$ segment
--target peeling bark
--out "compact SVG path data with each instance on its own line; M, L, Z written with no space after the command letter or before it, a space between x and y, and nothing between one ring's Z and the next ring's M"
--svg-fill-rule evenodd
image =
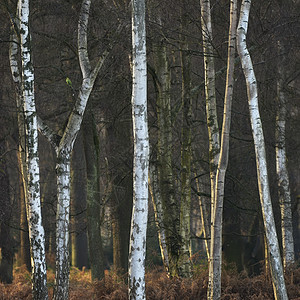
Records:
M282 300L288 299L285 283L279 247L273 213L269 187L264 137L258 104L258 97L257 84L252 62L246 43L246 39L251 2L251 0L243 0L240 13L240 17L238 25L237 46L239 55L246 81L251 124L254 142L256 157L257 172L259 192L265 229L267 246L269 254L271 274L272 278L274 294L275 298Z
M148 212L148 178L149 144L147 117L147 80L146 41L145 18L145 0L132 0L132 46L133 50L132 59L132 75L133 79L132 88L132 113L133 123L134 145L133 180L133 205L131 225L129 253L129 272L128 276L129 288L129 299L133 299L137 300L146 298L145 291L145 266L146 244L146 236Z

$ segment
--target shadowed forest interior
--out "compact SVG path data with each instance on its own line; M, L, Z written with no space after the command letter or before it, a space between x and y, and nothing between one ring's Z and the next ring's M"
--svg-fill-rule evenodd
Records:
M282 265L289 299L300 299L300 101L300 0L253 0L246 29L248 55L242 53L242 28L238 23L246 1L213 0L209 1L165 0L146 0L145 5L146 84L146 115L149 138L149 160L143 164L150 169L143 181L148 191L148 216L141 221L146 227L146 299L274 299L273 251L269 243L271 232L276 231L280 254L278 263ZM47 268L47 290L43 293L60 300L59 287L65 286L69 299L143 299L129 293L131 261L134 230L133 214L137 195L135 183L140 174L136 169L136 136L141 128L132 125L142 109L134 115L134 87L140 47L132 48L132 37L140 31L132 29L135 13L142 15L139 0L93 0L30 0L30 44L23 41L23 21L18 18L17 0L1 0L0 7L0 226L0 299L38 299L30 283L37 284L31 264L34 259L33 237L40 227L27 228L36 217L43 227L44 251ZM30 146L28 123L32 117L26 115L26 51L31 53L34 94L38 131L38 149L35 156L39 162L39 188L39 195L41 218L30 213ZM261 145L255 140L258 135L253 127L262 122L267 177L270 205L263 202L268 193L259 173L263 164L259 160ZM211 271L219 252L222 269L220 282L221 298L209 293L215 289ZM224 151L222 124L230 111L231 117L227 134L229 146L227 163L218 158ZM244 57L251 57L256 80L247 83L247 68L243 64ZM230 35L236 47L232 55L232 84L228 84L229 50ZM224 190L220 203L216 180L224 165ZM250 100L254 87L250 84L256 84L259 115L252 120L255 105ZM229 30L235 2L237 19L231 36ZM212 245L218 233L211 234L220 225L221 246ZM224 101L231 89L231 108L224 113ZM72 130L77 115L82 117L74 135ZM70 179L69 197L64 194L67 185L66 173ZM269 229L268 220L274 217L274 227ZM62 275L70 267L70 280ZM221 217L220 222L215 220L219 210ZM64 239L59 237L59 230L64 233ZM143 24L139 17L136 25ZM273 215L265 212L269 207Z

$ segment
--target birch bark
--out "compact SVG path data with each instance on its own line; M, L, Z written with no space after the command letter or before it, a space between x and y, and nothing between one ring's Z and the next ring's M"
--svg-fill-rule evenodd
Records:
M148 175L149 153L149 142L147 118L147 71L146 48L145 11L145 0L132 0L132 75L133 79L132 88L132 114L133 124L134 146L133 177L133 205L131 225L129 253L129 272L128 276L129 292L129 299L145 299L145 266L146 244L146 236L148 212Z
M208 299L220 299L221 295L221 276L222 254L222 232L223 210L223 206L225 183L225 176L228 164L229 150L229 138L231 118L231 109L233 90L234 76L234 62L236 39L237 6L237 0L231 0L230 5L230 22L228 46L227 73L226 82L224 104L223 121L221 139L220 157L219 158L214 195L215 199L215 208L213 212L213 222L211 230L211 248L210 253L211 255L209 267L209 276Z
M18 130L18 138L19 142L18 149L18 163L20 170L19 176L20 188L20 228L23 229L20 233L20 265L26 264L29 271L30 267L30 254L29 247L28 227L26 214L27 190L27 171L25 151L25 126L23 102L24 102L22 88L22 82L20 70L18 60L19 56L19 41L17 33L19 26L20 26L18 17L14 20L11 20L13 24L12 28L11 41L12 41L9 46L9 54L10 66L11 72L15 87L16 97L17 114Z
M251 124L255 150L259 192L265 229L267 246L269 253L271 274L275 299L288 299L284 278L279 247L273 213L269 187L266 158L264 137L258 104L258 98L257 83L250 55L246 43L246 39L251 2L251 0L243 0L241 7L237 33L237 47L246 81L249 107Z
M56 168L57 176L57 189L58 199L56 221L56 268L55 283L54 300L65 300L69 298L69 218L70 196L70 160L74 144L81 126L85 109L96 78L109 52L107 49L98 60L96 65L93 70L88 57L87 38L87 33L90 5L91 7L91 0L83 0L78 23L78 51L79 61L83 79L81 87L75 104L72 112L69 117L67 124L61 138L39 119L39 128L56 150L57 162Z
M42 225L40 194L40 179L39 168L38 145L38 132L34 93L34 72L31 54L32 53L29 29L29 0L19 0L18 5L18 16L20 24L21 57L22 65L22 88L24 103L24 111L25 131L26 141L25 146L26 156L25 158L27 170L27 196L26 207L29 231L29 235L31 254L33 299L48 299L46 271L45 250L45 242L44 229Z
M282 244L283 250L283 262L285 270L295 262L292 217L291 200L289 179L287 165L285 134L286 128L287 104L287 97L284 84L286 78L284 69L287 63L287 61L283 41L278 41L278 49L280 61L278 63L277 99L278 103L277 107L276 126L275 136L276 140L276 168L278 184L278 191L281 215Z

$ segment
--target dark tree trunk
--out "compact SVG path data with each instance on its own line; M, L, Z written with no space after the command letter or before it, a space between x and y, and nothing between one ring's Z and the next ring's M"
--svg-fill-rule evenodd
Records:
M92 113L88 110L87 111L83 123L84 149L86 162L87 190L87 216L88 214L87 222L88 246L91 270L92 280L100 280L104 278L104 261L102 241L101 230L101 216L102 206L100 186L99 157L99 139L97 134L95 122Z

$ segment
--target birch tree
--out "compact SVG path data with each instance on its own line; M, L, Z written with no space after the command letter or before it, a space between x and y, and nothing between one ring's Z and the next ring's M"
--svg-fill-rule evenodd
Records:
M251 0L243 0L241 7L237 33L237 47L243 70L246 81L251 124L255 150L259 193L261 203L267 246L269 254L270 266L275 299L288 299L285 283L279 247L273 213L269 187L264 137L258 104L258 95L257 84L252 62L246 43L246 37L247 33L250 9L251 4Z
M149 142L147 118L147 76L146 43L145 14L145 0L132 0L132 77L133 81L132 86L132 112L133 124L134 146L133 179L133 206L130 237L129 256L129 272L128 276L129 288L129 299L145 299L145 266L146 244L146 236L148 212L148 172L149 150Z
M278 184L278 191L281 215L282 244L283 250L283 258L284 270L295 262L292 216L290 186L287 165L285 133L286 129L287 103L287 94L285 88L285 84L286 76L285 67L288 63L286 57L284 42L279 40L278 43L278 52L280 60L277 67L278 71L277 90L277 102L276 129L275 133L276 143L276 168Z
M222 254L222 232L223 210L223 205L225 185L225 176L228 164L229 150L229 138L231 118L231 109L233 90L234 76L234 64L235 56L236 34L237 10L237 0L231 0L230 5L230 22L228 48L227 71L225 93L222 131L221 138L221 148L216 177L215 192L214 191L215 202L214 211L212 211L213 217L213 222L211 232L211 245L209 265L209 276L208 299L220 299L221 295L221 276Z
M20 24L19 19L20 18L11 16L12 32L10 37L11 41L9 45L9 57L11 73L15 88L16 98L17 117L18 131L18 153L17 151L18 159L19 170L20 206L20 228L22 229L20 233L20 256L21 264L26 264L29 271L30 267L30 260L29 241L27 231L28 233L28 228L26 212L27 192L27 171L25 151L25 124L23 106L23 102L22 82L20 69L19 64L19 28ZM18 8L17 10L17 16L18 16Z
M34 72L32 58L31 39L29 29L29 17L30 13L29 4L29 0L20 0L18 3L18 18L19 26L15 29L19 29L22 67L22 77L20 80L17 62L17 49L15 45L11 45L11 68L13 72L13 78L16 84L21 81L21 85L23 105L25 130L25 149L26 175L27 188L26 207L29 231L32 271L32 290L34 299L48 299L45 253L45 242L44 229L42 225L40 190L39 158L38 153L38 132L36 111L34 89ZM15 43L15 39L12 43Z
M48 139L56 151L57 165L56 163L57 183L57 193L58 199L56 221L56 267L55 284L54 299L68 299L69 295L69 218L70 196L70 168L71 156L76 138L81 126L85 109L96 78L108 54L106 50L98 60L95 67L92 68L89 60L87 42L87 35L89 12L91 4L91 0L83 0L78 23L78 56L83 79L76 102L68 120L67 124L61 137L39 119L39 129Z
M205 86L206 108L207 124L208 128L209 140L209 156L210 168L211 190L211 218L213 217L214 205L214 195L216 180L216 175L219 158L220 148L220 144L219 129L217 117L216 99L215 86L215 78L214 55L214 51L212 42L213 38L211 17L210 6L210 0L200 0L201 12L202 40L203 39L204 66L205 78Z

